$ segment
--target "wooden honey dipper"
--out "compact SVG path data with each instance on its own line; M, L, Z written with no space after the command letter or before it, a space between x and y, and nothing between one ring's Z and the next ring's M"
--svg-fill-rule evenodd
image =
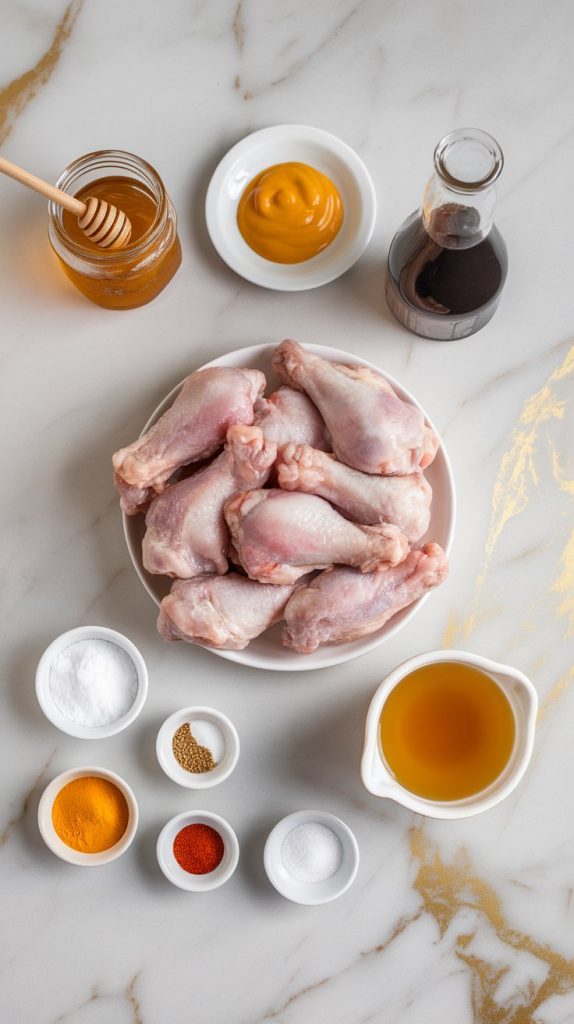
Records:
M124 247L130 240L132 229L130 220L123 211L102 199L88 197L84 202L53 186L0 156L0 172L5 174L63 207L78 218L78 226L91 241L103 249L116 250Z

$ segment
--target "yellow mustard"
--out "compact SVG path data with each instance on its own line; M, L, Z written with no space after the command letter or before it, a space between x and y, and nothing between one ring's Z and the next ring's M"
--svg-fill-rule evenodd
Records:
M339 231L343 220L343 204L339 193L332 181L323 173L303 163L288 162L274 165L259 173L246 187L239 201L237 219L239 229L246 243L262 257L277 263L299 263L314 257L331 243Z

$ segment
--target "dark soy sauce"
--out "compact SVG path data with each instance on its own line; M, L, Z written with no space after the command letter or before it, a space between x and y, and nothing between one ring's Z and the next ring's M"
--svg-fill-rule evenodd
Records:
M470 248L459 248L452 230L456 225L456 217L446 206L432 212L433 238L424 228L421 214L417 213L408 219L394 238L389 255L387 295L391 310L406 327L423 336L445 340L463 337L476 332L490 320L496 309L507 274L508 262L506 246L498 229L493 225L487 237ZM464 215L475 212L463 207Z
M418 335L439 340L451 340L472 335L487 324L496 310L507 275L508 257L504 240L492 220L494 197L492 186L502 166L502 155L495 141L484 133L472 130L459 130L444 138L435 151L435 174L427 187L423 209L412 214L399 229L392 242L389 253L386 293L390 310L400 323ZM469 175L476 165L477 181L455 178L449 170L449 161Z

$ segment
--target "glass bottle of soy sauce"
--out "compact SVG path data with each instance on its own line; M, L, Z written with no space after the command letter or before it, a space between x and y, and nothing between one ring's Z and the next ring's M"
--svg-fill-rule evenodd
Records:
M422 209L412 214L402 225L393 239L389 252L386 291L389 308L399 322L415 334L438 340L454 340L474 334L488 323L496 310L507 275L508 259L505 243L493 220L495 201L495 183L503 167L503 155L498 143L488 134L476 129L457 129L444 137L435 149L434 160L435 171L425 190Z

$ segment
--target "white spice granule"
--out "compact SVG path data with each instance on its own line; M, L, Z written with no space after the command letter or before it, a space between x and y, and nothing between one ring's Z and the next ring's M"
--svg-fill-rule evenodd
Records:
M284 838L281 849L281 856L285 869L298 881L310 883L325 881L333 876L342 862L343 852L340 840L332 830L324 825L316 822L308 822L294 827Z
M136 666L127 652L112 642L95 638L75 642L60 652L53 661L50 669L49 686L51 697L60 713L73 723L87 727L97 727L111 724L125 715L133 704L137 694L138 680Z

